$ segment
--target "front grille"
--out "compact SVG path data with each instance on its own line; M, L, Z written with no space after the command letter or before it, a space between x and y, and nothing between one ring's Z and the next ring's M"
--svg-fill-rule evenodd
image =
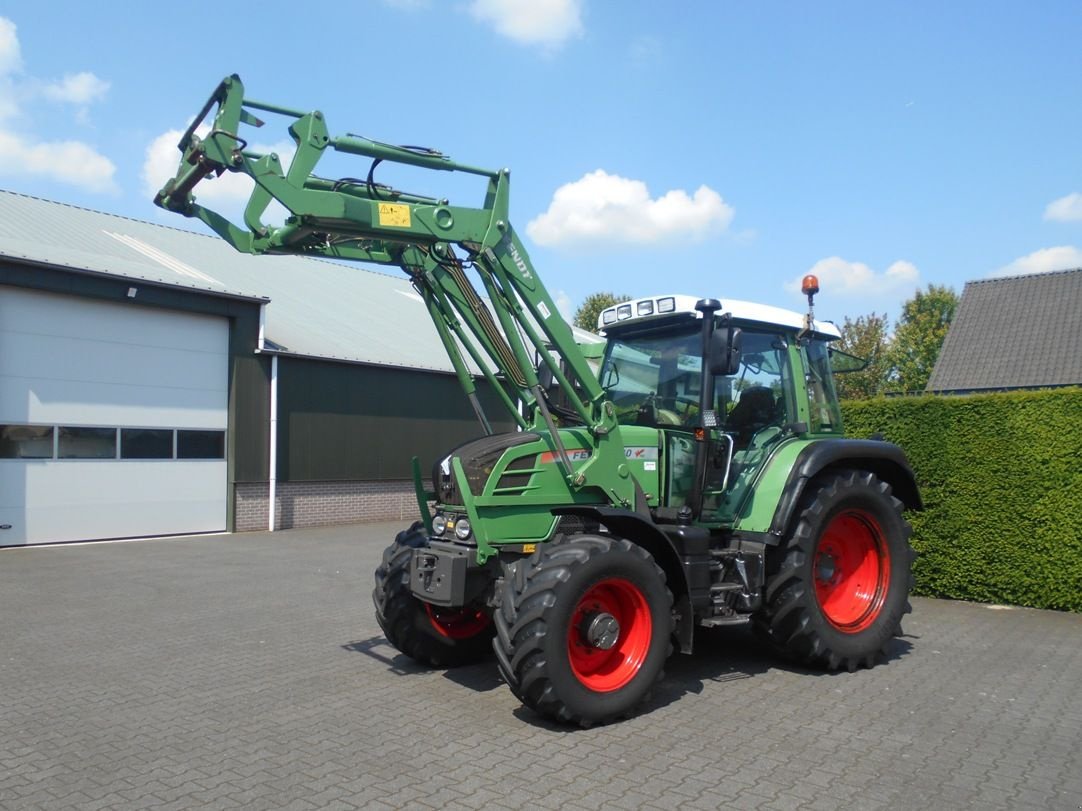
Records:
M451 470L450 458L458 457L462 465L470 492L475 496L480 495L494 467L507 449L538 440L539 435L529 432L510 432L483 437L464 444L453 450L447 460L447 473L443 468L443 461L437 463L433 471L433 485L438 498L442 503L457 504L465 504Z
M554 533L557 536L562 535L566 536L584 534L597 534L600 530L600 524L595 518L571 514L560 515Z
M533 475L532 471L536 463L536 455L530 454L514 460L507 466L497 485L500 490L516 488L524 489L528 486ZM514 472L520 470L527 471L522 473Z

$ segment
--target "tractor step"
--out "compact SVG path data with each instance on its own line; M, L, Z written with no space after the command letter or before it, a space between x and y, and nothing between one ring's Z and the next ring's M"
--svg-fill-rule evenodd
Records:
M727 592L742 591L745 587L739 583L726 582L722 583L717 583L710 586L710 590L712 594L719 594Z
M738 557L741 553L736 549L726 548L724 549L712 549L710 552L711 556L715 558L733 558Z
M739 626L748 624L751 619L751 615L730 615L728 616L722 616L710 617L700 620L700 626L708 628L719 627Z

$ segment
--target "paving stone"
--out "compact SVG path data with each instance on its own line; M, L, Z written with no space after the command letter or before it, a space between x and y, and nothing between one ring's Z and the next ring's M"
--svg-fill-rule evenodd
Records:
M672 659L652 701L633 719L584 731L556 727L519 706L490 662L444 673L420 668L389 647L374 619L371 604L372 572L399 525L372 525L84 546L0 550L0 807L7 809L457 809L808 809L1075 808L1082 805L1082 616L918 598L886 664L851 674L819 674L773 659L742 629L703 633L696 654Z

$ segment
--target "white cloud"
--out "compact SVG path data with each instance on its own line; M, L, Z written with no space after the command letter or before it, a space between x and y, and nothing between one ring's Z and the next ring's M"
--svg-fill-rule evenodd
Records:
M243 211L242 204L246 203L251 193L254 183L247 174L227 171L217 178L211 176L205 179L196 187L194 194L200 203L209 204L225 216L239 222ZM182 154L177 146L184 131L170 130L155 138L147 147L141 174L147 196L155 196L167 180L176 174ZM253 151L264 154L277 153L286 171L296 148L292 140L269 145L253 143L248 147ZM264 218L265 223L280 223L288 215L288 211L273 201ZM201 137L205 137L210 127L202 124L195 132Z
M87 144L73 139L49 140L33 133L0 126L0 176L45 178L95 192L113 192L117 189L114 179L116 168L112 161ZM109 84L86 72L66 76L58 82L45 82L22 75L23 63L16 25L9 19L0 16L0 123L19 118L24 126L28 117L24 102L43 97L78 105L77 120L85 119L87 105L100 99L108 89Z
M912 263L902 260L894 262L883 273L878 273L865 263L848 261L838 256L834 256L817 261L807 272L818 277L822 289L837 295L856 296L897 292L907 288L919 286L920 272ZM784 285L787 290L799 294L803 275Z
M94 192L111 192L116 190L114 179L116 168L112 162L87 145L77 141L66 141L46 142L28 139L13 133L0 130L0 174L36 176L70 184Z
M582 36L581 0L472 0L468 10L475 19L488 25L501 35L523 44L557 48L572 38Z
M555 292L554 301L560 314L569 324L573 322L574 312L573 304L569 295L564 290L560 289Z
M599 169L557 189L547 211L528 223L526 231L537 244L549 246L608 242L653 243L688 236L699 238L726 230L735 212L717 192L704 185L689 196L684 190L672 190L657 198L651 198L645 182L610 174Z
M68 103L80 106L84 106L103 98L110 87L109 83L88 72L81 72L77 74L65 75L62 80L46 83L42 89L42 94L50 100Z
M16 85L13 76L21 70L22 62L19 44L14 23L0 16L0 122L18 114L19 107L16 95Z
M1037 250L1025 256L1019 257L1009 264L993 272L990 276L995 277L1030 274L1072 269L1082 268L1082 250L1073 246L1058 246Z
M1082 221L1082 194L1075 192L1053 201L1045 208L1044 220L1063 222Z
M0 17L0 77L5 77L20 71L22 67L21 51L17 36L17 30L15 24L7 18Z

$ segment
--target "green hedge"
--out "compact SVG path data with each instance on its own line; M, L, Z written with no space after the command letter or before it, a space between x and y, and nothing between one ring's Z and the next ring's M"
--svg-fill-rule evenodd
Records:
M842 405L848 435L862 438L879 431L905 449L916 474L926 510L908 515L914 529L913 544L919 555L915 565L916 594L1082 612L1082 388L1043 391L849 401Z

